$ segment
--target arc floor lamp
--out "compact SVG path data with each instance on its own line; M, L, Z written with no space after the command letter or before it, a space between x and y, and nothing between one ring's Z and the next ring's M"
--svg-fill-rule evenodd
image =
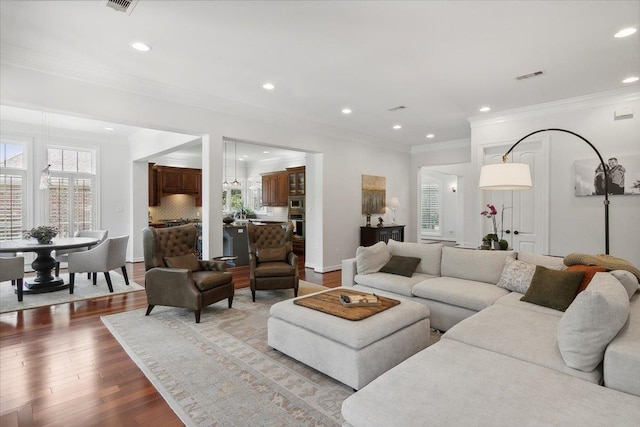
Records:
M567 133L575 136L587 143L595 152L600 160L601 166L606 175L607 167L600 153L590 141L576 133L568 130L557 128L551 128L534 131L528 134L514 143L502 157L503 163L499 164L484 165L481 169L479 181L479 188L485 190L519 190L530 189L532 185L530 169L528 164L520 163L507 163L508 156L520 142L535 134L550 131L555 131ZM605 196L604 204L605 234L605 253L609 255L609 189L608 180L605 178L604 182Z

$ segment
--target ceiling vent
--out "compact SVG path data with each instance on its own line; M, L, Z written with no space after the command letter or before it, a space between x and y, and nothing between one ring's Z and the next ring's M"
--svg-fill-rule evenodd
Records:
M103 0L104 5L116 11L125 13L129 16L138 2L138 0Z
M388 109L388 111L392 111L390 112L402 110L406 108L405 106L401 105L399 106L393 107Z
M518 80L523 80L528 79L539 76L543 74L543 71L538 71L522 75L515 77L517 81Z

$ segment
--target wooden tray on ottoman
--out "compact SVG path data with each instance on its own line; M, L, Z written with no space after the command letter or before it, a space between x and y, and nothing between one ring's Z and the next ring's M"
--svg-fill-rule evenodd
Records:
M343 306L340 300L340 295L345 294L351 296L368 296L373 297L372 294L357 291L347 290L343 288L312 295L294 300L294 304L302 306L352 321L361 320L400 304L400 301L394 299L377 296L381 304L373 306L355 306L349 307Z

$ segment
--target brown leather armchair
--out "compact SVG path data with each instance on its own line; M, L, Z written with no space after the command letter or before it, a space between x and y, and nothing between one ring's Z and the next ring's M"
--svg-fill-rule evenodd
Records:
M250 286L254 303L256 290L289 289L294 288L294 297L298 294L299 277L298 266L298 257L292 252L293 223L258 225L248 223L249 266L250 278Z
M145 265L145 286L148 302L146 316L150 314L155 305L162 305L187 308L195 310L196 323L200 323L200 316L202 308L228 297L228 305L231 309L234 293L234 285L231 274L225 271L225 263L221 261L206 261L198 260L195 254L195 250L198 233L195 225L188 224L180 226L158 229L150 227L143 229L143 245Z

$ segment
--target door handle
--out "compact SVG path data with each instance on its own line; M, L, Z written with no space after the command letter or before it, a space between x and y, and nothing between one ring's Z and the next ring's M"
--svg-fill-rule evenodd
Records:
M516 235L520 234L519 233L519 231L515 230L514 233Z
M511 230L505 230L506 235L507 234L510 234L511 232Z

